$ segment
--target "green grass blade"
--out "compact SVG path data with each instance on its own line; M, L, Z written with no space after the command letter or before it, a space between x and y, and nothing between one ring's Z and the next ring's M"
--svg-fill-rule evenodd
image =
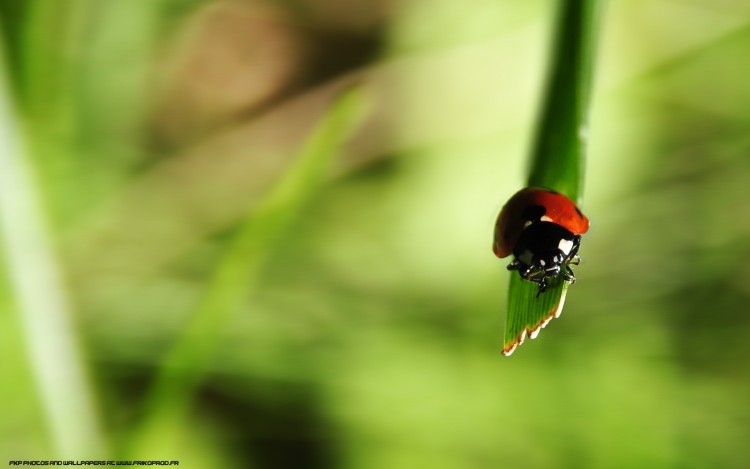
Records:
M568 284L559 278L551 281L547 291L537 297L538 287L535 283L523 280L520 276L513 274L511 278L509 292L508 316L504 341L503 354L508 355L513 353L517 346L521 345L527 337L534 339L542 329L548 324L550 320L557 317L561 314L567 290Z
M564 0L562 5L552 58L550 77L531 160L528 185L553 189L564 194L580 205L584 178L586 143L593 63L595 52L597 25L603 0ZM531 282L524 281L517 275L512 275L509 290L507 323L502 353L510 355L527 336L534 337L547 322L561 313L568 285L559 279L550 285L546 292L537 297L538 287Z
M147 400L145 421L136 431L132 442L125 451L127 456L135 457L158 456L167 448L173 449L179 447L178 441L167 441L164 437L166 433L177 439L185 417L189 411L193 393L200 384L214 359L214 353L221 339L221 331L257 280L267 257L272 251L280 234L288 229L314 193L324 182L333 159L363 116L362 90L354 89L346 92L339 98L311 135L291 167L235 234L219 262L193 315L183 334L165 360Z
M14 302L18 311L31 368L52 442L59 457L95 459L106 456L105 444L92 390L69 307L68 293L63 285L60 263L56 255L40 188L36 180L26 139L15 108L17 102L11 94L5 65L4 42L0 38L0 240Z
M528 185L555 189L580 205L584 178L589 105L591 90L591 82L597 29L596 25L603 0L564 0L562 8L552 58L552 67L532 156Z

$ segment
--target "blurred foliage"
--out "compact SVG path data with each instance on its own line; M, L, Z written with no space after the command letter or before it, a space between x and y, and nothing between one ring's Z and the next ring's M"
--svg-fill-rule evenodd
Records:
M92 370L104 427L116 456L138 431L154 376L183 330L235 233L291 165L301 146L342 89L360 82L374 102L365 123L346 144L323 189L310 195L301 214L269 245L256 284L242 297L238 312L218 328L217 346L194 393L188 424L152 444L187 467L351 467L355 468L468 467L747 467L744 449L750 436L750 318L747 256L750 251L750 164L749 5L746 1L611 1L602 29L600 73L593 99L585 210L593 225L582 243L578 282L561 319L551 323L542 339L506 360L500 355L507 274L490 250L493 221L502 203L523 184L524 162L538 107L554 4L542 1L458 3L454 0L385 2L193 0L134 2L4 0L0 5L8 69L30 149L29 158L46 211L88 366ZM0 264L0 373L0 452L6 460L57 457L31 366L5 264Z

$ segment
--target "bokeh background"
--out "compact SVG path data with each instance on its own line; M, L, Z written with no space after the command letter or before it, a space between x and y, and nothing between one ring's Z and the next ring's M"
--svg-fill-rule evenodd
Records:
M0 279L0 453L5 460L115 458L180 460L182 467L305 468L672 467L749 467L750 428L750 3L742 0L611 0L602 25L583 209L592 222L563 316L507 359L501 355L508 273L490 251L493 220L505 200L523 185L557 1L447 0L203 0L97 1L1 0L5 85L0 100L15 107L2 124L25 140L25 147L2 146L31 173L25 186L39 210L6 212ZM321 184L311 184L284 218L245 251L233 248L242 234L263 232L259 208L289 172L316 125L351 83L363 91L362 117L339 137L345 141ZM42 256L60 278L40 278L30 296L45 299L70 320L70 328L29 312L15 277ZM37 218L43 252L18 252L8 234ZM48 340L72 352L39 359Z

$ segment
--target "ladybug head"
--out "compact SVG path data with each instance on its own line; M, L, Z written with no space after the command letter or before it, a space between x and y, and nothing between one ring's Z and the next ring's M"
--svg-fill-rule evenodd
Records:
M538 283L540 287L540 293L546 289L547 279L561 275L568 281L575 281L574 276L568 265L576 259L581 237L554 223L543 221L532 222L523 230L513 251L515 260L507 267L511 270L518 270L522 278Z

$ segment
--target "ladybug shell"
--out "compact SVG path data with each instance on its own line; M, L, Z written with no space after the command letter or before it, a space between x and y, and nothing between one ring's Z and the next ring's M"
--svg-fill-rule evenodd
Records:
M580 235L588 231L589 221L571 200L563 194L547 189L529 187L522 189L512 196L503 207L498 217L495 228L493 250L497 257L502 258L510 255L522 232L530 222L541 221L551 222L561 226L575 235Z

